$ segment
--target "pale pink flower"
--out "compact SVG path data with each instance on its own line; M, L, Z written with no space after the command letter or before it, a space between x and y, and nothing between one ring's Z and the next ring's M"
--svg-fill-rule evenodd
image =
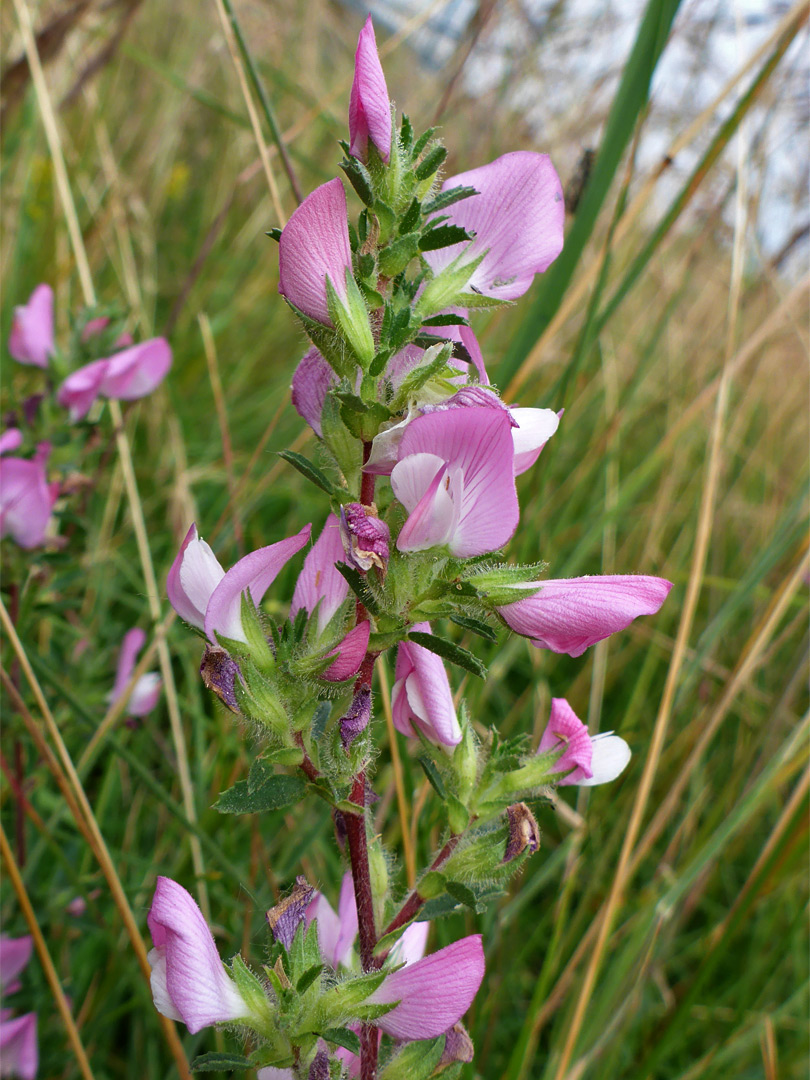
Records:
M109 357L95 360L78 369L66 378L59 390L57 399L62 406L68 409L72 421L81 420L99 396L119 400L136 400L151 394L167 374L172 362L172 352L164 338L156 338L123 349Z
M111 696L111 703L118 701L124 692L135 668L138 656L146 640L145 632L137 627L128 631L123 639L119 655L115 682ZM160 697L162 682L160 675L155 672L147 672L140 676L136 682L129 697L125 710L128 715L134 717L143 717L154 709Z
M44 544L51 519L52 508L58 496L58 483L48 483L46 466L50 451L50 444L46 442L39 444L34 458L0 457L0 537L11 536L21 548L31 549Z
M614 780L624 769L630 760L631 752L626 741L612 732L600 733L594 736L589 735L586 727L576 715L566 699L552 699L550 718L540 740L537 752L542 753L558 750L564 751L551 768L552 773L567 773L557 785L595 786Z
M312 616L317 612L317 632L322 635L332 619L341 608L348 596L349 588L345 579L334 566L338 562L347 562L340 530L340 523L335 514L330 513L318 539L307 554L295 586L289 617L294 619L298 611L303 608Z
M53 290L46 284L41 284L34 289L27 304L15 308L9 342L9 350L11 355L17 362L37 366L44 369L48 367L49 358L54 352Z
M392 691L392 713L395 726L404 736L415 736L414 725L432 742L450 746L458 745L462 736L445 667L440 657L426 648L409 641L402 641L398 648L395 670L395 681ZM413 625L413 630L425 633L431 633L428 622Z

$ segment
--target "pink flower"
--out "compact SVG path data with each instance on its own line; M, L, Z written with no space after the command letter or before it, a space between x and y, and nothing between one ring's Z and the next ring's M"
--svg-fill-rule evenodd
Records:
M520 518L513 469L514 452L511 431L511 420L506 408L458 408L419 417L409 423L399 445L398 462L390 475L394 493L410 514L396 541L400 551L417 551L445 545L453 555L464 558L491 552L504 545L514 532Z
M346 872L342 881L337 915L323 893L318 892L307 908L306 913L307 925L317 918L319 947L323 958L335 971L342 965L348 966L358 929L358 918L351 873Z
M151 985L154 1002L159 1012L173 1020L182 1020L192 1034L209 1025L249 1018L251 1010L228 973L218 954L213 937L197 904L183 887L167 877L158 877L153 901L147 920L154 944L148 958L152 968Z
M390 974L376 991L366 999L366 1004L383 1004L398 1002L394 1009L373 1022L380 1029L394 1038L402 1040L417 1040L437 1037L452 1027L466 1012L479 988L484 974L484 959L481 935L471 935Z
M379 58L370 14L359 36L355 59L355 72L351 92L349 111L350 153L355 157L365 162L368 157L368 142L370 138L385 163L389 162L392 128L391 108L384 75Z
M169 572L167 586L169 601L180 616L192 625L204 630L212 643L216 644L216 633L233 640L247 642L241 620L241 595L247 591L257 606L281 569L309 540L312 525L306 525L298 534L250 553L237 562L226 574L209 545L198 537L196 525L192 525Z
M50 443L40 443L33 460L11 457L0 457L0 537L11 536L19 546L25 549L31 549L43 545L51 518L51 512L58 495L58 484L47 482L46 465L50 450Z
M465 247L461 244L425 253L425 258L436 276L461 254L467 262L483 254L483 260L473 273L466 290L502 300L515 300L527 291L535 274L546 270L559 254L563 245L564 205L561 184L548 156L524 151L506 154L486 165L449 178L442 184L442 191L462 185L474 187L478 193L442 211L450 218L448 223L460 226L475 234L475 239Z
M610 732L590 736L586 728L565 699L552 699L550 718L538 745L538 754L558 750L564 751L550 770L555 773L568 772L557 785L594 786L614 780L625 768L631 757L631 751L626 741Z
M20 1080L35 1080L38 1068L37 1018L35 1013L30 1013L14 1018L10 1018L10 1010L2 1009L0 1013L0 1057L2 1061L2 1076L16 1077Z
M98 359L78 369L68 376L59 389L57 401L69 410L70 418L74 422L83 418L99 396L120 400L135 400L149 395L161 382L171 366L172 352L164 338L156 338L124 349L108 358Z
M27 304L15 308L9 342L9 350L11 355L17 362L37 366L46 370L49 358L54 353L53 291L49 285L41 284L35 288Z
M337 646L326 654L327 657L336 656L335 661L322 673L321 678L331 682L339 682L351 678L357 674L366 655L370 637L370 623L365 619L348 632Z
M307 555L295 586L289 617L294 619L298 611L304 607L311 617L317 610L317 632L322 635L332 619L341 608L348 595L349 589L347 582L335 567L336 562L347 562L340 531L340 524L336 515L330 513L319 537Z
M348 302L346 279L347 270L351 274L351 254L348 234L346 197L342 182L336 178L315 189L293 213L283 230L279 242L279 292L296 308L312 320L328 326L333 325L328 311L326 281L327 277L343 305Z
M116 677L111 697L111 702L117 702L124 692L135 667L138 655L147 639L141 628L133 628L124 636L119 655ZM161 677L155 672L148 672L140 676L133 687L125 710L130 717L143 717L153 710L159 700L162 684Z
M323 437L321 418L328 391L333 386L337 386L339 380L333 369L316 348L311 347L299 363L293 376L291 391L292 403L297 412L313 430L319 438Z
M534 646L577 657L596 642L626 628L637 616L657 613L673 585L669 581L655 577L639 575L606 575L554 580L542 580L514 587L516 594L523 588L540 589L535 595L498 607L497 611L512 630L531 639Z
M23 441L22 432L16 428L8 428L0 437L0 455L11 452L19 448Z
M0 935L0 991L5 995L13 993L20 988L21 984L16 978L27 965L31 957L33 948L33 939L28 935L17 938L12 938L6 935Z
M3 1076L18 1077L22 1080L34 1080L38 1066L38 1050L36 1030L37 1020L36 1014L32 1013L13 1018L11 1009L3 1008L0 1012L0 1071ZM17 977L29 962L32 953L33 941L30 936L15 938L0 934L0 988L4 996L16 992L21 985Z
M395 726L404 736L415 736L414 725L432 742L450 746L458 744L462 737L444 664L436 654L410 641L402 641L398 649L395 671L395 681L392 692L392 713ZM424 633L432 633L429 623L415 624L412 629Z

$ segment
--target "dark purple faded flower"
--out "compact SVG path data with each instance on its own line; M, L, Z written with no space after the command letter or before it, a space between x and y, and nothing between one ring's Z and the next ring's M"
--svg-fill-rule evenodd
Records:
M389 162L392 130L391 107L383 71L379 59L371 16L369 15L359 37L355 58L355 70L351 93L349 109L350 153L355 157L365 162L368 158L368 140L374 144L384 162Z
M341 739L344 750L348 750L352 743L368 726L371 716L371 689L367 686L363 686L354 696L348 711L339 722Z
M596 642L626 628L637 616L657 613L673 585L669 581L655 577L638 575L607 575L563 579L541 580L513 587L517 597L522 589L540 589L534 595L499 607L498 612L510 628L517 633L530 638L535 646L577 657Z
M531 853L535 853L540 847L540 834L538 825L528 806L521 802L507 807L507 815L509 827L509 835L503 861L505 863L509 862L527 850Z
M230 711L239 715L240 711L235 694L235 680L240 677L238 665L223 648L206 643L206 648L201 662L200 673L204 685L215 693Z
M460 226L475 234L474 241L424 253L434 275L438 273L461 255L465 261L484 255L466 287L467 291L503 300L513 300L526 293L536 273L545 271L559 254L563 247L564 203L561 184L548 156L531 152L519 151L506 154L491 163L449 178L442 184L442 191L463 185L474 187L478 193L442 211L449 217L449 224Z
M308 906L312 900L315 893L314 888L308 884L304 877L298 875L293 891L265 914L275 940L283 945L285 949L290 950L298 927L305 918Z
M48 367L49 358L54 352L53 292L49 285L41 284L34 289L27 304L15 308L9 342L9 353L19 363L37 366L44 369Z
M458 745L462 736L444 663L436 654L413 642L404 641L399 645L395 670L395 681L392 691L392 713L395 726L405 736L415 736L414 725L432 742L450 746ZM429 634L432 630L427 622L414 625L413 630Z
M614 780L624 769L630 760L631 752L626 741L610 732L590 736L586 727L576 715L566 699L552 699L549 721L541 737L537 752L544 753L556 750L563 751L551 769L555 773L568 772L557 785L595 786Z
M340 520L340 532L347 563L366 573L373 566L385 571L389 557L390 529L386 523L360 503L349 503L341 507Z

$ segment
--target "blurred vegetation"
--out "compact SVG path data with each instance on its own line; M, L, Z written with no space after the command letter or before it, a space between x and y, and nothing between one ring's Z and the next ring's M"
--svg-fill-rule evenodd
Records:
M550 152L567 183L582 152L582 127L605 131L592 181L568 227L580 248L511 310L475 320L491 377L511 401L566 410L559 433L519 484L522 518L509 558L549 561L553 576L636 571L669 577L676 585L662 612L574 659L532 649L523 639L467 643L491 666L489 679L454 681L475 719L507 734L543 730L551 696L566 696L592 729L619 730L636 752L620 782L545 807L542 848L504 898L481 918L457 916L433 925L436 947L478 926L486 935L487 977L467 1022L478 1051L470 1079L793 1077L806 1076L808 987L807 910L807 283L749 255L758 163L749 154L786 77L779 33L740 84L744 92L761 76L754 113L743 100L744 147L722 141L730 100L705 116L695 133L712 187L696 204L688 168L662 203L654 196L670 165L638 172L635 163L659 103L644 90L677 4L659 3L613 113L598 88L567 116L546 101L554 144L538 140L520 113L509 110L505 84L473 99L457 77L490 6L483 4L445 70L420 69L404 33L378 36L391 97L424 127L440 105L451 173L521 147ZM324 518L326 508L273 451L312 444L289 403L288 384L305 343L277 292L276 245L263 234L279 224L215 3L31 5L53 103L98 299L128 311L135 334L169 333L175 360L164 389L124 414L165 619L164 576L192 519L224 562ZM5 543L2 592L47 707L3 637L2 819L97 1080L178 1075L94 842L34 738L50 708L142 933L156 874L174 877L206 897L222 954L263 957L266 910L300 871L334 895L342 873L326 806L303 804L294 813L224 819L209 808L219 793L246 773L251 743L199 683L199 644L178 625L167 632L185 752L172 731L166 700L140 727L103 723L122 634L135 623L151 632L150 668L158 669L157 638L112 425L105 415L81 462L67 460L55 429L55 466L89 481L62 511L63 549L25 554ZM240 2L236 10L304 192L336 174L360 19L334 3ZM13 309L42 280L55 286L58 335L83 302L37 99L23 63L4 74L2 275L3 411L37 376L11 363L5 349ZM402 740L409 819L398 818L388 750L379 758L377 826L395 850L409 827L423 866L440 836L429 787ZM31 963L14 1006L39 1012L42 1077L80 1076L41 967ZM4 933L28 932L7 877L1 894ZM1 15L9 61L24 55L14 3ZM188 1059L228 1037L178 1028ZM284 215L296 204L262 116ZM267 609L282 615L292 593L293 568L274 585ZM659 229L679 189L691 214ZM193 783L193 815L185 809L178 775L185 762ZM233 459L227 464L217 405L223 406ZM795 38L807 6L780 28ZM88 901L81 917L65 911L76 896ZM553 61L552 33L534 51Z

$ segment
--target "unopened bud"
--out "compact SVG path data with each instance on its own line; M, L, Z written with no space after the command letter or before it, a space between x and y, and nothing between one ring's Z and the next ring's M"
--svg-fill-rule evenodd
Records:
M452 764L457 780L457 788L459 801L466 806L475 787L478 770L478 752L477 741L471 724L467 721L463 726L462 740L456 747L453 753Z
M525 803L521 802L506 808L509 826L509 835L503 860L504 864L510 862L527 850L531 855L539 849L540 843L540 831L533 814Z
M315 889L309 885L303 876L298 876L292 892L266 913L266 918L275 940L280 943L289 951L299 925L305 917L306 908L315 894Z
M205 686L214 692L230 710L236 714L240 713L234 689L235 680L239 678L239 667L223 647L207 645L201 662L200 673Z
M384 572L389 558L389 548L390 532L388 525L378 517L371 507L366 507L359 503L349 503L340 508L340 532L348 562L357 569L366 572L374 566Z
M381 922L388 891L389 879L389 866L382 845L378 837L368 842L369 871L370 880L375 911L375 918Z

